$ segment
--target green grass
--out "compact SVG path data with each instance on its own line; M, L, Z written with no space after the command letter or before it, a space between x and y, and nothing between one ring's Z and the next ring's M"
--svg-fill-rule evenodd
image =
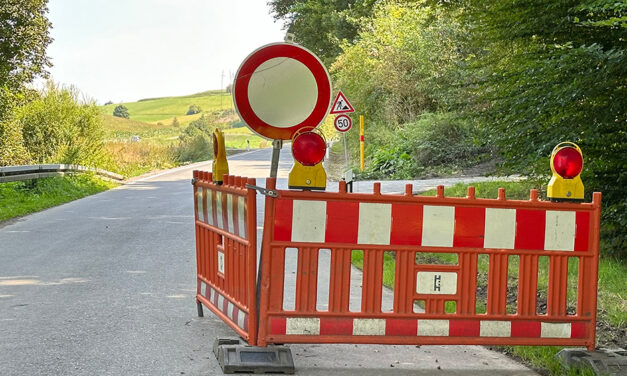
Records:
M82 174L78 175L40 179L33 182L29 181L21 182L0 183L0 221L2 221L21 216L55 206L115 187L117 184L102 180L90 174Z
M597 320L605 322L611 327L624 329L627 325L627 295L625 288L625 277L627 273L627 266L622 262L608 258L601 258L599 268L598 309ZM590 370L573 369L566 371L556 359L555 355L562 348L550 346L507 346L499 349L541 370L546 374L553 375L586 376L595 374ZM498 198L498 188L505 188L507 199L525 200L529 198L529 189L541 189L540 182L528 181L513 182L496 181L468 184L458 184L445 190L445 197L466 197L468 185L475 186L476 198ZM417 262L448 264L457 264L457 255L440 253L417 254ZM384 255L383 275L384 285L390 288L394 288L395 261L391 251ZM539 261L538 290L546 299L546 291L548 284L548 257L541 257ZM508 289L516 289L518 276L518 257L510 257L508 272ZM480 255L478 265L478 285L487 286L488 256ZM578 260L572 258L569 262L568 287L577 286ZM363 268L363 251L353 251L351 259L356 268ZM603 331L597 331L597 340L609 343L614 332L610 329ZM569 287L567 298L569 303L576 301L576 290ZM480 302L478 297L477 313L485 312L485 301ZM455 312L454 305L445 306L446 313ZM422 193L427 196L435 196L436 189ZM513 303L508 308L509 313L514 313L510 310L516 308Z

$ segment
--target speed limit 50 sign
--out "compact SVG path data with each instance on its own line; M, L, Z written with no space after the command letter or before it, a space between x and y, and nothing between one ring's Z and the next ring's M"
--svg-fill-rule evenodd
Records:
M340 132L345 132L349 130L352 126L352 120L349 116L345 115L339 115L335 118L334 123L334 125L336 129Z

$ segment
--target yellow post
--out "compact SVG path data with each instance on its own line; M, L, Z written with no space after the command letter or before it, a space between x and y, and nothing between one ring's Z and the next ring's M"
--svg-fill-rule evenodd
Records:
M364 141L364 116L360 114L360 166L362 173L364 170Z

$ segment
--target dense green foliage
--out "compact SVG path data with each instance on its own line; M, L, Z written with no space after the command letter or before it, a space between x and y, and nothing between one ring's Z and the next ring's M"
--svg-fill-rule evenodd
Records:
M84 102L79 99L79 93L76 89L59 87L49 82L45 90L36 98L17 110L15 120L22 131L24 146L32 163L65 163L95 166L100 164L104 157L102 150L103 140L103 131L98 107L92 102Z
M71 176L40 179L35 181L6 183L0 184L0 222L12 218L21 216L74 200L109 189L117 184L104 181L90 174L80 174Z
M47 46L52 40L49 35L50 23L46 18L47 8L47 0L3 0L0 4L0 88L7 88L12 91L20 91L37 77L46 74L45 69L51 65L45 51Z
M276 19L284 19L287 31L295 35L295 41L307 47L328 63L332 62L335 57L341 53L339 42L346 41L353 43L357 36L359 22L362 17L369 16L376 0L306 0L302 1L288 0L269 0L269 4Z
M51 64L45 53L45 49L52 40L49 36L50 22L46 19L47 7L47 0L3 0L0 4L0 165L19 164L28 160L23 146L21 130L13 118L15 109L32 98L34 94L27 86L37 77L48 75L45 69Z
M127 106L122 105L118 105L114 108L113 112L113 116L129 119L130 117Z
M532 2L521 0L402 1L398 0L378 1L360 18L356 34L348 39L330 20L332 14L341 13L346 2L302 0L274 1L276 16L284 18L301 43L333 61L331 68L336 83L366 119L367 175L374 177L417 177L453 171L489 158L502 161L501 172L524 174L547 181L550 172L548 158L553 147L561 141L574 141L584 151L585 167L582 175L588 197L594 190L604 193L603 233L604 251L625 256L627 217L627 2L603 0L567 1L540 0ZM318 28L317 39L298 38L298 30L310 30ZM336 55L332 48L320 49L321 42L329 42L342 51ZM352 149L357 147L357 132L349 132ZM321 17L317 9L326 6L328 17Z
M213 140L212 135L216 128L215 119L211 116L207 114L203 114L200 118L191 122L188 127L183 130L179 137L179 142L175 149L175 157L180 162L193 162L211 159L213 156Z

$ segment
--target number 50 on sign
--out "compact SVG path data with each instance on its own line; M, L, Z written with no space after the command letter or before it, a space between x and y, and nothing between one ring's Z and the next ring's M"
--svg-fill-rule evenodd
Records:
M344 132L349 131L352 126L352 120L349 116L345 115L340 115L335 118L334 123L335 128L340 132Z

